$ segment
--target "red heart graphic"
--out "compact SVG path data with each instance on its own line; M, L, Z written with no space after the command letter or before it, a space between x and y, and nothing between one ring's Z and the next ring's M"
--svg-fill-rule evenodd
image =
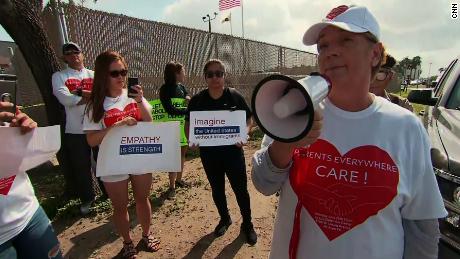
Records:
M139 108L138 108L136 103L131 103L127 105L126 105L123 111L120 110L116 108L111 109L105 112L104 119L104 123L106 127L109 127L116 123L116 122L121 120L129 116L130 116L137 120L137 121L141 121L141 117Z
M383 209L393 200L397 193L397 187L399 180L399 170L387 152L375 146L362 146L354 148L342 156L332 143L320 139L308 148L295 150L293 158L294 164L290 174L290 183L300 202L321 229L328 239L332 240L352 229Z
M93 86L93 79L91 78L85 78L81 80L74 78L70 78L65 81L65 84L69 90L71 92L75 90L79 89L91 91Z
M15 175L7 178L0 179L0 194L7 196L15 179L16 175Z

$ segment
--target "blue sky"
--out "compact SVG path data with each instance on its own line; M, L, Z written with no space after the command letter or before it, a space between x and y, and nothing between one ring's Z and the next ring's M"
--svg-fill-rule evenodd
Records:
M447 66L452 58L460 54L460 42L458 34L460 26L460 18L455 20L450 17L451 0L443 0L332 0L242 0L244 5L244 19L245 37L251 39L308 51L316 52L315 47L304 46L301 42L302 35L308 26L321 20L332 8L342 4L355 4L367 6L376 17L381 27L382 41L389 52L399 60L406 57L422 56L422 76L427 76L430 69L428 64L432 63L430 75L435 75L438 68ZM95 5L92 0L87 0L85 6L89 8L151 20L170 23L182 26L205 30L208 30L207 24L202 21L201 17L209 13L218 12L218 0L100 0ZM230 34L230 23L223 23L219 22L231 11L225 11L218 14L217 19L212 22L213 31ZM241 8L237 7L231 10L232 14L232 26L234 35L241 36ZM0 25L0 40L11 40L11 39ZM452 1L460 4L460 0Z

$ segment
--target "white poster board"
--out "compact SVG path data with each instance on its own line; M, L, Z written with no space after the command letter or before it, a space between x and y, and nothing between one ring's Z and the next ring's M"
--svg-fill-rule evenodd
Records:
M156 172L180 172L181 167L180 146L179 122L167 122L161 123L139 122L134 126L124 126L111 128L104 138L100 146L98 157L96 173L98 177L103 176L126 174L142 174Z
M44 127L39 127L23 135L18 127L0 127L1 144L0 145L0 179L14 175L20 172L24 172L37 166L53 158L53 157L60 148L61 142L59 125Z
M247 139L246 112L241 110L236 111L198 111L190 112L189 143L190 146L194 145L205 146L214 146L233 145L239 142L246 143Z

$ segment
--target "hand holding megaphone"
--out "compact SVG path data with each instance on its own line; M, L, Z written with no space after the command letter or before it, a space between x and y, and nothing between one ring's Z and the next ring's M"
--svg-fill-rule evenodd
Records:
M278 168L286 168L289 164L292 159L294 149L307 146L315 142L319 137L321 133L323 117L320 111L315 111L313 117L314 117L312 126L307 135L306 135L301 139L295 142L291 142L287 143L274 140L269 149L269 155L273 164Z
M315 120L314 115L319 103L327 97L331 87L330 81L322 75L313 72L311 75L297 81L289 77L281 75L272 75L262 80L255 88L252 97L252 109L255 120L263 132L275 140L286 143L296 142L303 139L307 136L312 129Z

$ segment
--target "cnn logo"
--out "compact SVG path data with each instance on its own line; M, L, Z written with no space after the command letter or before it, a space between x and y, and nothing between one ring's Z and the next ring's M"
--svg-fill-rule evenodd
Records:
M454 19L458 19L458 3L451 3L451 18Z

